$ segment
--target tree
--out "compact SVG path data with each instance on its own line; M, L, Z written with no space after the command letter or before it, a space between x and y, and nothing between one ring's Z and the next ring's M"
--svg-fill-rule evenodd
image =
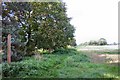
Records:
M107 45L107 40L103 38L100 38L98 41L99 45Z
M74 38L70 41L70 45L73 46L77 46L76 41L76 39Z
M37 46L38 48L42 48L51 50L52 49L56 49L61 47L65 47L70 44L70 41L73 40L74 35L73 34L75 29L74 28L70 23L70 18L67 18L65 4L60 2L58 3L51 2L47 3L37 3L36 2L32 3L32 4L34 8L33 14L41 21L37 21L39 24L39 28L36 35L37 39L36 37ZM35 14L38 13L40 14Z
M5 37L3 40L4 43L6 41L6 36L8 33L12 33L13 43L15 45L13 45L15 52L20 51L17 49L20 49L26 55L30 55L33 53L31 52L35 50L35 47L40 48L52 50L50 49L54 49L53 50L61 47L65 47L70 44L70 41L73 40L74 35L73 34L75 30L73 26L70 23L70 19L72 18L68 18L66 12L65 4L61 2L50 2L46 3L42 2L32 2L34 3L27 2L23 2L15 3L17 2L13 2L9 3L4 3L3 10L3 25L4 23L3 32L4 33L3 38Z
M98 45L98 41L92 40L89 42L89 45Z
M15 52L19 51L18 50L19 47L21 49L22 48L23 53L26 55L30 54L31 55L35 48L35 42L32 36L34 32L33 29L34 31L37 27L36 26L37 23L35 21L37 20L31 15L32 13L31 14L32 10L32 6L31 3L27 2L23 2L15 3L17 2L13 2L9 3L4 3L5 7L3 7L3 20L3 24L5 24L7 28L5 30L5 27L3 27L5 34L6 32L10 32L11 33L12 31L12 36L15 35L16 37L17 38L13 37L13 38L15 42L14 41L13 46L15 46L15 49L13 50L17 50ZM5 21L6 21L8 25L6 25ZM8 20L4 20L5 18L9 20L7 21ZM5 31L8 30L10 31ZM13 30L14 28L14 32ZM9 16L10 15L12 16ZM18 40L20 41L17 41Z
M21 29L20 26L20 22L18 20L17 15L21 16L17 13L20 13L20 9L22 14L23 9L22 11L23 7L23 4L22 6L20 2L20 4L18 3L9 3L5 2L7 3L2 3L2 39L3 51L5 54L5 55L3 55L4 60L6 58L6 53L7 49L6 46L7 48L7 35L10 34L12 35L12 40L11 38L12 42L12 45L11 43L12 47L12 53L10 54L12 54L11 58L12 56L12 60L13 62L16 58L17 60L21 59L22 54L23 56L24 47L22 47L26 45L22 45L19 34L19 30Z

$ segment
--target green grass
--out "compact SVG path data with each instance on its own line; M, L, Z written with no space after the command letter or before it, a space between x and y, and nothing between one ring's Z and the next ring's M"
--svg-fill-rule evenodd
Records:
M94 51L97 52L99 54L120 54L120 50L116 49L114 50L110 50L98 51Z
M113 66L102 64L97 64L91 63L88 57L80 52L78 52L74 49L62 49L55 51L54 50L53 54L44 54L42 55L42 59L36 59L33 57L28 57L23 60L24 61L18 62L12 62L10 65L6 63L3 63L2 68L3 66L3 78L4 76L9 77L21 77L28 78L26 77L33 78L31 77L38 78L118 78L118 68L117 66Z

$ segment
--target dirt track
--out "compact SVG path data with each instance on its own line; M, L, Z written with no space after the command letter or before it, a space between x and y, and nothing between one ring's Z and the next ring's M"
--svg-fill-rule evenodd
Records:
M116 65L120 64L120 54L106 54L102 52L108 51L112 51L116 49L117 47L116 48L114 47L109 46L111 47L105 47L107 46L103 47L105 46L100 47L102 46L97 46L97 47L95 46L91 47L93 46L88 46L86 47L86 46L78 49L78 50L83 52L83 53L89 57L90 57L91 61L92 62L97 64L98 63L102 63L100 64L106 63L104 64L108 63L106 64L112 64Z

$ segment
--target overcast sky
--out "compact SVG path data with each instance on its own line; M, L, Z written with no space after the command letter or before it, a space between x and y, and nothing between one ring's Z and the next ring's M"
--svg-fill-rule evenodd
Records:
M86 41L92 40L96 40L100 38L105 38L108 42L109 43L118 42L118 1L120 1L120 0L62 0L66 3L67 11L68 16L74 18L71 20L71 24L75 26L76 30L75 35L76 41L77 39L77 44L79 44Z

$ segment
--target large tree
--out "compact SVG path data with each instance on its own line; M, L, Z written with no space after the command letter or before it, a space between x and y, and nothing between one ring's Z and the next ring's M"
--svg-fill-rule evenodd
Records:
M3 22L3 34L4 32L3 38L6 37L7 34L11 33L13 38L13 40L14 44L16 40L16 44L23 44L22 48L25 54L31 54L33 50L34 52L35 47L40 48L52 50L63 47L65 47L70 44L70 43L74 36L73 34L75 29L74 28L70 23L70 19L72 18L68 18L66 12L65 4L59 1L60 2L31 2L33 3L27 2L20 2L4 3L3 6L3 14L2 18Z
M34 6L33 15L35 15L36 18L38 18L39 28L36 36L37 42L37 46L38 48L51 49L56 49L61 47L65 47L70 44L70 42L73 38L74 37L73 34L75 29L74 28L70 23L70 18L67 17L66 11L65 4L60 2L56 3L55 2L43 3L37 3L35 2L31 4ZM37 13L39 14L36 14Z
M19 33L21 29L21 25L22 27L21 23L25 21L21 21L24 20L20 17L24 17L21 15L25 15L24 13L30 8L26 7L28 6L28 2L27 4L25 3L13 3L5 2L7 3L2 3L2 41L3 47L3 51L6 55L7 48L6 50L7 44L7 35L10 34L12 35L12 41L11 39L12 43L12 59L17 58L15 59L19 59L22 58L18 55L22 55L20 54L26 52L24 46L26 46L25 42L22 43L21 38L19 34Z

